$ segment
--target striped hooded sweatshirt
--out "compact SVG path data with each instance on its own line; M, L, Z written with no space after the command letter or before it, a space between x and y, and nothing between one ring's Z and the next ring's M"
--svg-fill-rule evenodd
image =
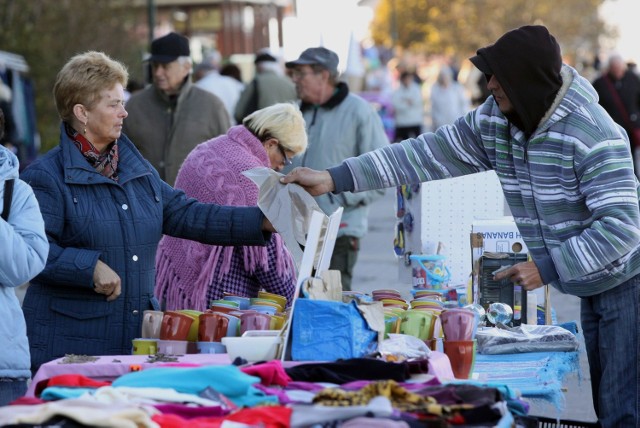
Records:
M590 83L569 66L561 64L559 49L544 27L521 27L512 39L503 40L508 33L491 46L479 50L481 70L487 74L494 74L515 109L507 118L491 95L477 108L449 125L429 133L350 159L329 170L335 182L336 192L367 190L448 178L492 170L496 172L516 223L545 284L551 284L562 292L582 297L595 295L613 288L640 273L640 214L638 204L638 182L635 177L627 135L598 104L597 94ZM550 98L548 90L557 84L541 67L556 66L541 59L557 50L551 63L558 63L559 85Z

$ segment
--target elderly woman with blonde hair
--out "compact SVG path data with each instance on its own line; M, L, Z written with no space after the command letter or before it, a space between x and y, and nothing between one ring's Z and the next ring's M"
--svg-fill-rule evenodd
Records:
M200 203L168 185L121 130L128 114L124 104L124 89L127 85L128 73L122 64L99 52L88 52L72 57L58 74L54 87L54 96L61 123L59 145L27 167L21 178L31 185L41 208L50 249L45 268L31 283L25 298L23 308L26 321L33 371L43 363L66 354L121 355L130 353L132 340L140 335L143 311L160 308L154 296L156 249L163 234L218 245L266 245L269 237L263 230L274 231L258 207L228 207Z
M285 296L290 303L296 282L295 267L291 256L279 235L275 233L267 247L213 246L166 236L161 241L156 261L157 274L156 283L156 296L168 310L188 309L205 310L211 300L222 298L225 293L248 297L256 297L260 289ZM291 163L290 158L304 151L307 145L305 122L297 106L289 103L280 103L254 112L245 118L242 125L234 126L224 135L200 144L188 155L177 176L176 187L184 190L187 195L203 202L237 206L256 206L259 192L257 186L241 172L258 167L270 167L278 172Z

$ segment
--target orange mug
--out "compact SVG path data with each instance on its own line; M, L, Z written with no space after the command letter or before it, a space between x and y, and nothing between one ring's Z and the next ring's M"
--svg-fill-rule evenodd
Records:
M186 341L192 324L194 320L192 317L182 313L174 311L166 311L163 317L160 335L160 340L171 340Z

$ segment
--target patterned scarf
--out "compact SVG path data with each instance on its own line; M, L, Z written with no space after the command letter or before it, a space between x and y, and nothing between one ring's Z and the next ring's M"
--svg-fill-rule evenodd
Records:
M117 182L118 180L117 170L118 162L118 145L116 140L110 145L110 149L101 154L91 142L86 139L82 134L78 132L69 125L65 124L66 133L72 140L74 144L80 151L87 160L95 169L100 174Z

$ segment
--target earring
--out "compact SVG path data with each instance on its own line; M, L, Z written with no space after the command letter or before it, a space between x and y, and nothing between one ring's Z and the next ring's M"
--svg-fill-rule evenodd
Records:
M85 121L84 125L83 134L85 134L86 136L87 131L86 127L87 123Z

